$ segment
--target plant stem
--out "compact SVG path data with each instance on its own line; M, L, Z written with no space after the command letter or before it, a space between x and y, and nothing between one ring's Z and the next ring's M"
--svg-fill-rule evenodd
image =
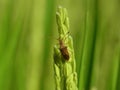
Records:
M68 52L69 56L69 60L66 60L63 56L61 51L60 50L60 43L55 45L54 50L54 66L55 76L56 90L78 90L77 85L77 80L76 65L74 54L73 42L72 37L68 34L69 30L69 20L67 14L67 10L65 8L59 7L57 12L56 14L56 18L58 26L59 38L59 40L63 40L61 41L63 42L65 47L67 47Z

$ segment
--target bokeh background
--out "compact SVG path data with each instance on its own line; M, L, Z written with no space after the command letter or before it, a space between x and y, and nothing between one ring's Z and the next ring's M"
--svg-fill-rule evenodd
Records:
M53 63L53 48L56 43L58 43L57 39L58 35L56 22L56 18L55 16L57 8L59 5L66 8L68 12L68 14L70 21L70 32L73 38L76 61L78 78L78 84L79 90L120 90L120 31L120 0L0 0L0 90L55 90L54 74Z

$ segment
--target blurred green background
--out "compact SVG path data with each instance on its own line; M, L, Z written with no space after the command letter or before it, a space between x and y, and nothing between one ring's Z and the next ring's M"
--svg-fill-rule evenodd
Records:
M55 15L57 7L60 5L63 7L67 8L70 21L70 32L73 38L75 53L77 67L78 79L78 84L79 90L120 90L120 31L120 0L73 0L75 1L69 0L0 0L0 90L55 90L54 76L53 61L53 48L56 42L57 43L58 34Z

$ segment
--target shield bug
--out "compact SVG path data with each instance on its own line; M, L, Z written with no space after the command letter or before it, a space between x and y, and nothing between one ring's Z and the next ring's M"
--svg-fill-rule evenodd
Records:
M60 48L59 48L62 55L65 60L69 60L70 56L68 50L66 45L65 47L65 44L63 40L63 39L58 38L60 39L58 39L59 41Z

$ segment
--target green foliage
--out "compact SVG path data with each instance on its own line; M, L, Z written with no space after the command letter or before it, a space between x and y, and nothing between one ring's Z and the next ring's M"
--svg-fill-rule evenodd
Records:
M68 0L62 0L58 1L54 0L0 0L0 90L55 90L54 73L53 62L53 49L54 45L58 42L57 40L58 34L55 21L56 7L60 5L66 8L68 12L68 16L70 20L70 33L72 34L75 52L76 67L78 76L78 84L79 90L120 90L120 31L120 14L119 10L120 6L119 4L119 0L76 0L72 1Z
M72 38L69 34L68 31L69 33L69 19L67 15L67 11L66 8L58 7L58 12L57 10L56 17L58 18L56 18L58 26L59 37L58 42L59 40L59 44L56 44L54 48L54 64L53 64L54 66L56 86L56 90L78 90L77 85L77 80L76 65L74 53L73 42Z

